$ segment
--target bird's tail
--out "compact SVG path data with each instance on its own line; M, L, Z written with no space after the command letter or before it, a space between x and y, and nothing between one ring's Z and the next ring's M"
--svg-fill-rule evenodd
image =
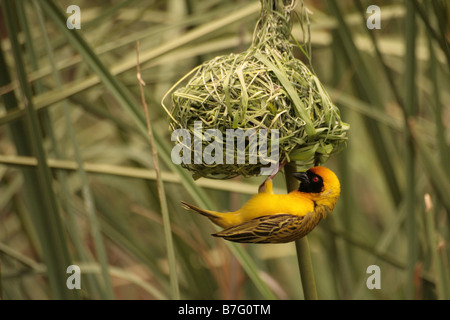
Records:
M206 210L200 208L188 203L181 201L182 204L184 209L190 210L201 214L207 217L213 222L218 225L223 227L223 214L214 211Z

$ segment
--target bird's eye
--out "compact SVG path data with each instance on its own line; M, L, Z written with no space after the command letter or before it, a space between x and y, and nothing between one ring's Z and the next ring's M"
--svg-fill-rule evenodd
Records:
M317 177L313 177L312 181L316 183L319 182L319 178Z

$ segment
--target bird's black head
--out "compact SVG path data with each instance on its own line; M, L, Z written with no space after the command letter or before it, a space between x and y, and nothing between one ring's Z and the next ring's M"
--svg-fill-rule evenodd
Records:
M300 180L300 185L298 191L306 193L318 193L322 192L324 185L322 177L315 173L310 170L309 170L305 172L298 172L293 174L293 176L299 180Z

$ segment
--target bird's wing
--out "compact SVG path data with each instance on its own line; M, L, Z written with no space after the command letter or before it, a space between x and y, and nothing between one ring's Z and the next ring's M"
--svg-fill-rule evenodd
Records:
M223 230L212 235L219 237L222 237L227 240L236 242L247 243L283 243L292 241L302 237L311 231L313 227L309 227L310 223L308 223L311 219L311 215L299 216L281 213L281 214L262 216Z

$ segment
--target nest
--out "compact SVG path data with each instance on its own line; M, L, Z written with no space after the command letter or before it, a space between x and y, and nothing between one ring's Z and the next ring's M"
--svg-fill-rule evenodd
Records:
M285 7L275 11L274 1L262 0L261 15L255 30L251 47L243 53L219 56L200 65L181 80L191 77L185 86L178 89L172 93L173 106L170 112L170 130L185 129L194 138L196 125L200 124L204 133L208 131L219 133L209 140L190 139L190 146L180 139L176 143L183 143L194 159L200 150L206 148L214 141L216 147L227 151L217 155L223 159L213 163L201 162L181 163L182 166L193 172L194 178L201 177L226 179L241 175L247 177L261 174L261 167L267 167L270 160L262 156L259 149L249 148L251 135L246 135L245 162L239 160L237 152L226 150L225 133L230 129L257 132L266 132L267 151L272 149L272 141L278 142L278 164L287 161L297 161L302 167L309 167L326 162L330 156L346 147L348 124L341 121L339 110L331 101L320 81L303 62L294 57L288 20L289 12ZM278 139L271 140L274 133L278 133ZM249 161L258 158L256 163Z

